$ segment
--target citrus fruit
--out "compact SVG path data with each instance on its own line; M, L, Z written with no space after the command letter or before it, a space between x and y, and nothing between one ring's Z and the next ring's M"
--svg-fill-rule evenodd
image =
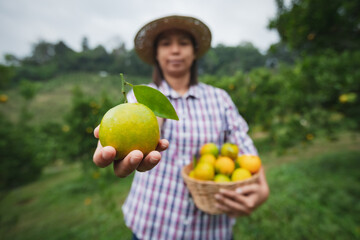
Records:
M242 168L238 168L237 170L236 168L232 174L231 179L233 181L239 181L247 179L251 177L252 176L249 170Z
M129 153L134 150L140 150L145 155L156 149L160 136L158 122L156 116L149 108L142 104L138 103L124 103L116 106L107 111L101 120L99 132L99 139L102 146L111 146L115 148L117 152L116 159L123 159Z
M217 182L229 182L231 181L229 177L227 175L221 174L216 174L214 178L214 181Z
M219 152L219 150L216 144L212 143L207 143L203 145L200 150L200 155L211 154L215 156L216 157L218 156Z
M215 169L217 173L220 173L225 175L229 175L233 172L235 168L235 164L233 160L231 158L223 156L221 156L216 160L215 165Z
M226 156L234 160L237 158L239 151L239 149L237 145L230 143L224 143L221 148L221 156Z
M241 155L243 156L239 156L236 161L237 161L241 168L247 169L248 170L253 174L258 172L261 166L261 160L258 156L254 155Z
M207 153L209 154L205 154L201 156L198 162L207 162L211 164L212 165L214 165L216 161L216 157L214 155Z
M194 170L194 177L199 180L213 180L215 173L213 165L210 164L206 162L199 162L196 166Z
M191 178L195 178L195 173L193 169L191 172L190 170L189 177Z

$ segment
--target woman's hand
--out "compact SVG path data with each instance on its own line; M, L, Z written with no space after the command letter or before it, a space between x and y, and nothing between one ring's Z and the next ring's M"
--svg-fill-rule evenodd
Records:
M249 215L259 206L266 201L269 195L269 189L264 172L262 167L259 172L259 182L247 185L237 189L234 191L224 189L220 189L219 193L215 195L217 202L216 207L225 212L228 216L233 217L237 217L242 216Z
M97 148L93 156L93 162L99 167L105 167L113 163L114 171L116 176L121 177L125 177L132 173L133 171L137 170L142 172L147 171L151 169L157 165L161 159L161 155L160 152L165 150L169 147L169 142L165 139L161 139L158 144L156 150L151 152L145 157L141 151L135 150L129 153L124 159L120 160L115 160L116 152L115 148L108 146L103 147L98 140ZM99 139L99 125L94 131L94 136Z

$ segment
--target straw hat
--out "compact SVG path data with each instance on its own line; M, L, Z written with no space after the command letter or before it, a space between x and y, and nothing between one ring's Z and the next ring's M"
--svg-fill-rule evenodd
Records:
M138 55L143 61L152 65L155 63L155 56L154 43L158 35L163 32L167 30L173 29L177 29L182 30L187 32L193 36L196 42L195 51L196 58L199 58L205 54L211 45L211 33L209 29L203 22L198 19L191 17L174 15L161 18L155 20L150 22L141 28L136 35L134 41L135 49Z

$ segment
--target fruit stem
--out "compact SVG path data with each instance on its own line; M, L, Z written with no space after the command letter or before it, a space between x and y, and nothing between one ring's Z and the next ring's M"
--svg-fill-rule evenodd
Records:
M124 103L125 103L129 102L127 100L125 89L125 87L126 81L125 81L122 73L120 73L121 83L121 89L122 93L124 96Z

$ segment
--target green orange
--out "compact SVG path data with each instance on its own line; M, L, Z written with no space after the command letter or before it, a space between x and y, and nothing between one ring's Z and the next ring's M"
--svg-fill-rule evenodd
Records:
M203 145L200 150L200 155L211 154L215 156L216 157L218 156L219 152L219 150L216 144L214 143L207 143Z
M234 160L237 158L239 151L239 149L237 145L230 143L224 143L221 148L221 156L226 156Z
M214 178L214 182L219 182L217 183L225 182L229 182L231 181L229 177L227 175L221 174L216 174Z
M138 103L123 103L125 104L120 104L112 108L104 115L100 124L99 135L100 143L104 146L111 146L115 148L117 152L116 159L122 159L129 153L134 150L140 150L145 155L156 149L160 136L158 122L156 116L149 108L142 104Z

